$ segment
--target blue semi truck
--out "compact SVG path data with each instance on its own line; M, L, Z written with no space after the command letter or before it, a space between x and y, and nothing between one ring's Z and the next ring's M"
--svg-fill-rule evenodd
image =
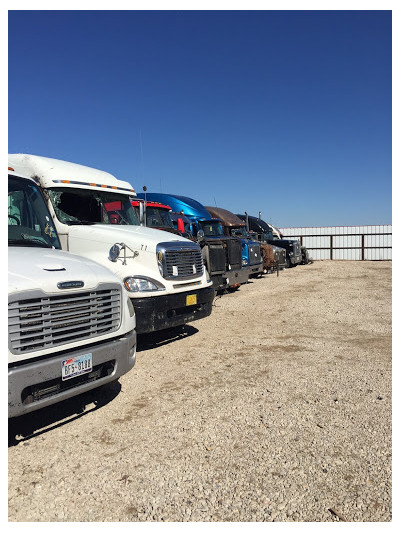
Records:
M213 218L203 205L195 200L187 197L162 193L147 193L138 193L138 198L154 202L159 202L170 206L172 210L172 218L176 220L180 217L185 220L185 229L201 247L204 261L216 291L220 290L237 288L242 284L247 283L250 272L247 266L243 264L242 249L241 241L234 237L225 237L221 222L217 219Z

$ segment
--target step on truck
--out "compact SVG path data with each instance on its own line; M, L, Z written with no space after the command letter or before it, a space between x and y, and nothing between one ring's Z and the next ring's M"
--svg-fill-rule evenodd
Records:
M279 237L277 230L259 217L243 214L238 214L236 215L244 221L248 221L249 229L250 231L254 231L259 235L262 242L265 242L285 249L286 253L285 263L286 269L300 264L302 260L302 255L299 241L294 239L284 239Z
M210 315L214 296L214 290L205 270L200 247L195 243L178 235L141 226L130 201L137 196L129 182L119 180L109 173L92 168L64 161L26 154L11 154L8 163L36 180L42 189L55 227L59 235L62 249L89 258L110 269L122 281L135 309L137 334L148 333L185 324Z
M260 243L249 238L245 225L236 215L225 209L219 207L205 206L207 210L212 216L217 218L221 221L225 235L240 238L242 246L243 262L248 268L250 277L256 277L265 272L264 271L263 260Z
M135 316L133 306L120 280L108 269L88 259L62 251L57 232L39 187L33 179L21 176L9 166L8 173L8 413L9 418L17 417L114 381L131 369L135 364L136 348Z
M177 222L186 220L185 230L201 246L204 262L212 280L216 291L238 288L242 284L247 283L249 274L242 264L242 256L241 245L239 241L225 236L220 221L211 216L201 203L189 197L160 193L138 193L138 198L166 204L170 206Z

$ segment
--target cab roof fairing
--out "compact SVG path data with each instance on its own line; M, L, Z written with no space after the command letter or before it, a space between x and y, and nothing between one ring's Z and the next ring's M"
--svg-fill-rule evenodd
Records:
M219 207L205 206L209 213L214 217L220 219L223 225L231 227L244 227L245 223L237 216L228 210Z
M182 211L185 216L192 220L200 221L211 220L211 216L204 206L194 199L188 197L163 193L146 193L147 200L149 200L163 203L170 206L173 212L178 214ZM144 193L138 193L136 197L143 199L144 197Z
M8 154L8 162L11 167L17 168L19 172L32 178L36 178L40 180L40 185L46 188L62 187L99 190L103 189L107 191L126 195L132 197L136 197L136 193L130 183L125 181L119 180L111 174L100 170L69 162L45 157L27 154Z

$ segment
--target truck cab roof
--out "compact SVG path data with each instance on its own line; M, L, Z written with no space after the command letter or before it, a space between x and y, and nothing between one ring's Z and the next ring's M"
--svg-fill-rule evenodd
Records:
M44 188L64 187L79 188L101 188L106 189L110 192L122 193L135 197L136 194L132 186L126 181L119 180L110 173L95 169L82 165L56 159L46 157L27 154L8 154L8 164L20 175L38 179Z
M190 218L195 218L198 220L211 220L212 217L202 204L195 200L186 196L166 194L164 193L146 193L147 200L159 202L169 205L173 212L183 214ZM138 198L144 199L144 193L137 193Z
M223 225L226 226L234 227L241 226L239 227L245 226L245 223L237 216L231 212L225 209L219 207L205 206L208 212L214 217L220 219Z
M36 185L38 185L37 180L29 176L24 174L21 172L15 170L15 168L9 165L8 168L8 175L10 176L14 176L20 179L23 179L28 180Z
M276 228L262 219L254 216L248 215L250 230L253 230L257 232L272 232L275 238L282 239L283 237L280 231ZM238 217L245 221L247 216L243 214L237 214Z

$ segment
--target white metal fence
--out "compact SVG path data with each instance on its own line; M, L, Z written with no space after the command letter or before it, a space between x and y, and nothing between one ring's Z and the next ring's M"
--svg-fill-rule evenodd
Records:
M301 245L306 247L309 251L311 258L317 260L321 259L354 260L392 260L392 225L371 225L369 226L347 226L323 227L280 228L280 230L285 237L296 238L300 240Z

